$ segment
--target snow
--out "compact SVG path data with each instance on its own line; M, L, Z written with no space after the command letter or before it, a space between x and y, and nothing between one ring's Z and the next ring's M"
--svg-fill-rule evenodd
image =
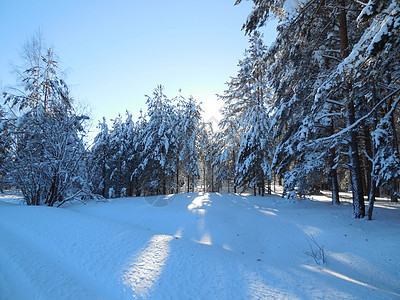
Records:
M314 196L311 200L288 201L277 196L260 197L212 193L194 193L174 195L113 199L107 202L75 203L62 208L38 207L11 204L10 196L0 203L0 299L130 299L134 298L171 299L317 299L398 299L400 295L400 258L397 254L400 244L398 237L400 226L400 205L380 200L376 203L373 221L356 220L351 217L351 203L345 201L348 195L342 195L343 205L334 207L328 203L332 200L325 195ZM318 265L306 252L310 251L309 239L311 235L324 249L328 264Z
M296 15L301 7L303 6L306 1L304 0L287 0L284 2L283 9L286 15L286 18L290 18L291 17L296 16Z

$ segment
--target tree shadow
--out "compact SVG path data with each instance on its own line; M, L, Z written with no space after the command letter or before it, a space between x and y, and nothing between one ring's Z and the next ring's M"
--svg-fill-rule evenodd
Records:
M378 268L379 258L367 266L362 260L363 256L353 257L349 261L359 260L358 269L344 260L347 254L368 249L369 245L360 243L364 236L354 237L357 230L367 230L373 223L353 220L348 206L333 206L325 202L301 200L295 204L282 202L279 196L260 197L225 194L195 193L177 195L155 196L151 199L140 199L134 198L121 200L121 204L131 201L140 201L144 204L129 212L123 205L114 219L139 226L146 231L145 238L140 240L142 247L134 246L128 253L122 253L120 261L125 261L121 266L120 277L128 294L143 298L170 298L176 295L182 298L319 298L357 298L360 294L370 298L370 294L376 297L397 297L396 291L388 292L394 289L398 280L392 280L393 284L387 284L382 281L374 282L365 277L366 270L380 270L382 275L386 267ZM318 266L304 253L308 249L307 234L313 234L318 242L327 247L328 265ZM368 236L373 245L379 242L376 238ZM352 243L359 243L358 247L351 246ZM388 278L390 272L383 277ZM349 221L342 225L343 220ZM314 210L307 210L310 206ZM320 210L321 214L314 212Z

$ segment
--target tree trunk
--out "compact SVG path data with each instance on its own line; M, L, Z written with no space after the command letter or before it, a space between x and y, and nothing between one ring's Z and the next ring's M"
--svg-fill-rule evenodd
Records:
M339 190L338 178L337 174L337 170L335 166L335 162L336 152L335 147L332 147L330 150L329 165L330 163L330 172L329 174L331 183L332 197L332 204L335 205L340 205ZM330 133L334 135L334 128L333 123L332 121Z
M53 206L54 204L58 199L59 180L59 176L56 174L53 175L52 185L51 185L49 198L47 200L45 204L46 204L49 206Z
M375 177L373 173L373 165L371 168L371 177L369 189L368 202L368 210L367 212L368 220L371 220L372 218L373 211L376 194L377 189L376 185L376 181ZM375 157L376 153L377 152L375 146L373 149L373 157ZM376 123L375 126L373 127L376 127ZM375 118L374 118L375 120L377 119Z
M211 192L214 192L214 176L213 167L211 164Z
M370 159L368 158L372 158L374 156L373 152L373 148L371 139L369 127L364 127L364 135L366 152L369 157L365 157L366 164L365 162L366 168L366 177L367 191L371 191L372 177L372 163Z
M355 218L361 218L365 216L365 207L363 195L362 183L360 165L358 150L357 135L356 131L351 130L349 136L349 153L350 171L352 187L353 201L353 214ZM348 33L347 24L346 2L345 0L341 0L340 4L342 8L339 15L339 27L340 49L344 60L348 55L349 51ZM344 98L347 99L347 126L350 126L355 123L355 113L354 102L350 94L351 84L347 82L344 88Z
M368 220L371 220L372 218L373 211L375 199L376 189L376 183L375 176L372 175L371 178L369 194L368 196L369 202L367 214L368 216Z
M373 219L372 218L373 211L376 194L377 194L376 179L373 172L374 170L374 166L372 162L370 162L371 167L370 168L370 173L371 179L369 184L368 207L367 215L369 220ZM371 140L369 136L368 135L369 140L370 152L368 152L368 145L367 148L367 153L370 157L374 158L376 155L377 150L375 146L376 145L372 146ZM372 95L373 105L375 106L377 102L376 87L373 83L372 90ZM378 113L374 112L373 123L373 128L376 129L377 123L377 114Z
M33 205L38 206L36 205L40 205L40 189L41 191L40 185L38 186L36 186L36 190L34 194L33 201L32 200Z
M335 169L331 169L330 174L332 193L332 204L335 205L340 205L339 190L337 175L337 170Z
M262 195L264 198L265 194L265 180L263 176L262 178L261 185L262 183L261 189Z
M179 191L180 186L179 179L179 166L178 164L180 163L178 163L176 175L176 187L177 185L176 189L176 193L179 194L180 190Z
M349 136L350 139L349 144L349 153L350 171L352 187L353 201L353 213L355 218L363 218L365 215L365 207L363 193L363 187L361 177L360 161L359 158L357 140L357 131L351 130ZM350 98L348 102L347 113L347 126L351 126L355 121L354 103Z
M163 187L162 192L162 194L165 195L167 194L166 189L166 176L164 176L162 182L162 189Z
M206 163L204 160L203 173L203 191L205 194L206 190Z
M396 129L395 122L394 111L390 119L390 123L392 128L394 141L394 147L397 152L398 153L399 153L399 149ZM398 190L399 192L398 184L398 180L396 179L393 180L391 195L391 202L398 202Z
M397 194L398 186L398 180L396 179L394 179L392 185L391 185L392 187L390 191L391 197L391 202L396 202L397 204L398 200L398 192Z
M106 162L106 151L105 148L103 152L102 163L102 178L103 182L102 189L102 195L104 198L108 198L108 196L106 192L106 177L107 173Z
M276 192L276 174L274 171L273 180L273 190L275 194Z

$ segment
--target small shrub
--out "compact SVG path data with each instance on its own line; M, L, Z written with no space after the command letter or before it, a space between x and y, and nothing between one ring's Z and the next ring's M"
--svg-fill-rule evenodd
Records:
M307 237L308 242L310 249L310 251L305 251L305 254L313 258L315 262L319 265L323 264L327 264L327 261L326 256L324 250L324 246L320 246L312 234L308 234Z

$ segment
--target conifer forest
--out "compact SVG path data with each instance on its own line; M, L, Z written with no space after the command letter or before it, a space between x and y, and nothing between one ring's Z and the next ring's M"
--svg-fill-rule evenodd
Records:
M48 47L40 37L33 37L24 47L24 60L17 70L19 85L5 89L0 114L0 172L2 186L11 185L19 189L28 205L59 206L73 199L93 199L183 193L198 191L211 192L225 191L239 193L245 191L262 196L271 192L274 185L283 185L283 198L303 197L321 190L331 191L333 205L340 205L339 191L351 191L353 217L372 219L375 197L386 196L396 203L400 195L400 106L400 2L396 0L347 1L343 0L309 0L299 1L253 0L253 9L242 28L249 41L242 57L238 58L237 72L226 82L226 90L218 97L223 101L222 118L217 126L203 121L201 103L192 97L166 94L163 86L159 85L146 96L147 109L135 117L128 111L117 116L110 122L104 118L98 125L94 141L88 139L87 126L89 117L75 104L67 83L64 79L52 47ZM264 45L262 26L271 19L278 20L277 38L271 46ZM235 5L241 5L242 0L236 0Z

